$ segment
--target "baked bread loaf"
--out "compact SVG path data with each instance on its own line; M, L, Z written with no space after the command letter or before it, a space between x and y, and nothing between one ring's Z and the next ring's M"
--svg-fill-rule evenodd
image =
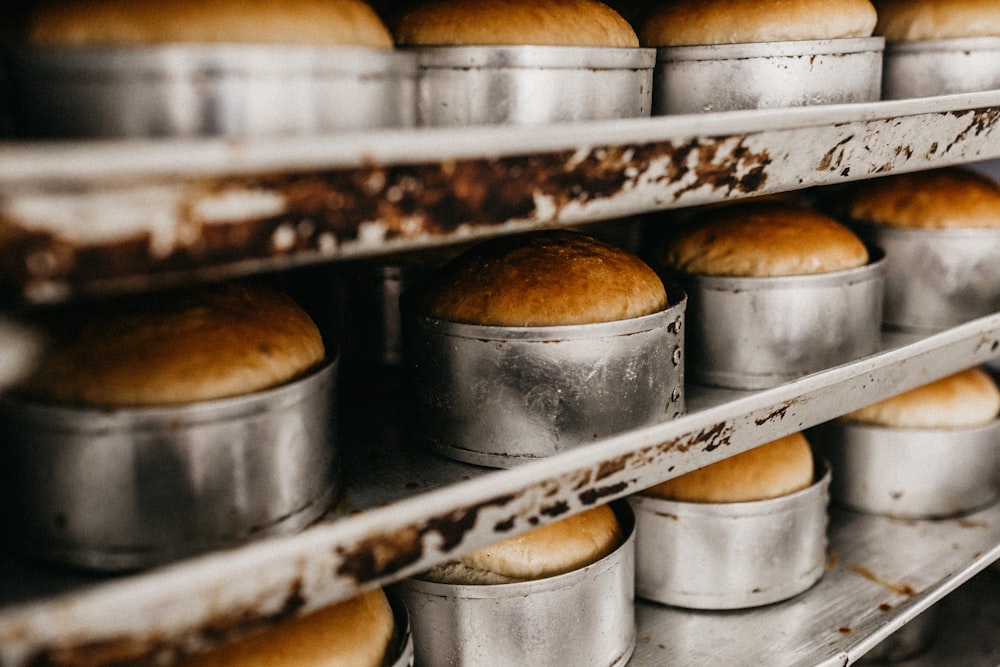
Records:
M866 247L853 231L829 217L809 208L769 203L756 203L743 206L729 206L707 211L692 224L666 240L660 256L664 265L675 270L696 274L750 277L804 275L844 270L865 265L869 258Z
M977 366L844 415L846 421L900 428L914 428L937 429L960 428L982 425L993 421L1000 411L1000 391L991 376Z
M856 183L849 191L843 201L846 217L853 221L901 227L930 229L971 228L1000 228L1000 185L985 176L966 169L950 167L934 170L894 175Z
M345 45L388 49L393 46L391 34L376 13L362 0L259 0L249 3L232 0L54 0L39 5L29 21L27 40L32 45L73 47L88 46L134 46L170 43L231 43Z
M499 237L475 246L445 265L416 300L418 312L436 319L482 325L509 326L548 326L605 322L637 317L661 311L667 306L667 296L662 282L655 272L638 257L593 237L567 230L554 230L506 237Z
M420 576L423 580L460 585L487 585L536 580L572 571L597 561L616 549L622 542L621 528L611 508L603 504L595 508L480 549L451 562L436 567Z
M430 0L413 7L398 20L394 36L397 44L408 46L473 45L541 45L607 47L638 47L638 39L633 28L616 12L599 0Z
M1000 9L993 0L874 0L878 15L878 22L875 33L885 37L888 42L949 39L990 36L1000 36Z
M774 2L761 2L757 0L667 0L649 11L639 31L641 45L652 47L682 46L866 37L871 36L876 25L876 11L870 0L786 0Z
M375 589L347 600L281 623L237 641L189 658L180 663L180 667L382 667L394 632L393 612L382 589Z
M813 458L808 441L802 433L795 433L658 484L644 491L644 495L677 501L697 503L730 503L756 501L780 497L808 487L813 482L814 472Z
M128 298L89 305L82 312L60 317L53 328L54 343L20 389L28 396L45 402L100 406L146 406L184 403L237 396L281 385L308 372L323 361L325 353L321 333L305 311L284 294L268 289L235 283L161 295Z

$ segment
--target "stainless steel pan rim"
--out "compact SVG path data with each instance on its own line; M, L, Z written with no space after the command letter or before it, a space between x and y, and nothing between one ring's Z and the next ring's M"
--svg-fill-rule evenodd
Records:
M821 453L830 460L835 472L830 494L837 503L856 511L909 519L934 519L958 516L992 504L1000 495L1000 418L979 426L952 428L900 428L835 419L810 429L809 438Z
M825 568L827 513L831 468L825 461L817 458L814 482L805 489L781 497L757 501L726 503L697 503L669 500L637 494L629 498L637 516L636 569L636 594L658 603L693 609L718 610L757 607L788 599L806 591L821 578Z
M245 415L258 413L261 409L280 410L297 403L305 396L315 392L315 385L329 380L336 373L337 360L333 359L304 376L277 387L235 397L174 405L152 406L75 406L35 402L12 395L0 397L0 407L21 419L50 427L55 426L86 432L103 432L111 429L135 431L151 428L161 428L170 423L198 424L238 418Z
M551 69L609 69L614 70L653 69L656 58L656 50L651 48L521 45L499 46L421 46L402 49L415 54L418 68Z
M684 282L708 286L714 289L727 290L766 291L805 287L823 287L848 284L869 280L873 274L884 271L886 260L885 255L879 248L869 247L870 261L862 266L844 270L812 274L781 276L718 276L705 274L676 272L672 275L683 276Z
M734 60L753 58L767 58L781 56L811 56L821 54L830 54L834 55L876 51L883 50L886 41L881 37L864 37L818 40L797 40L766 42L662 47L657 49L657 63L696 61Z
M567 573L532 581L491 585L451 585L411 578L397 583L395 587L408 606L412 622L417 664L426 666L444 664L468 667L522 665L589 665L595 667L621 667L629 661L636 642L634 596L635 518L627 502L613 502L612 506L622 525L623 541L615 550L597 561Z
M1000 49L1000 37L988 36L974 37L934 40L895 41L887 42L885 48L886 56L898 54L911 53L937 52L941 51L952 52L994 51Z

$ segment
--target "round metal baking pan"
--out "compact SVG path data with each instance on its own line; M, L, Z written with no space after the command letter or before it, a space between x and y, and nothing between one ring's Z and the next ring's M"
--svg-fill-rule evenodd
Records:
M694 46L662 47L657 50L657 62L654 74L653 113L658 115L878 101L880 95L884 39L879 37Z
M507 327L472 325L417 317L408 318L405 355L413 398L411 414L419 442L444 456L475 464L505 468L565 451L608 435L668 420L684 413L683 321L687 300L681 289L666 285L670 306L661 312L631 319L591 324L543 327Z
M530 125L560 122L648 117L652 108L652 81L655 58L655 49L558 46L430 46L410 48L417 58L417 115L419 124L433 126L492 124Z
M280 387L238 397L175 406L144 408L93 408L44 405L7 397L0 399L0 431L4 444L0 457L10 544L20 552L41 560L94 570L131 570L160 564L197 552L233 545L261 536L295 531L322 515L336 495L338 468L334 437L334 396L337 360L309 375Z
M614 503L614 507L626 538L616 550L596 562L567 573L533 581L492 585L455 585L410 578L394 586L410 610L417 664L486 667L508 667L512 665L566 665L600 667L618 667L627 663L635 647L634 574L635 520L626 503Z
M386 667L414 667L415 655L409 612L401 597L393 590L387 589L385 593L392 609L394 621L394 629L385 660Z
M1000 310L1000 229L917 229L883 225L856 223L852 226L861 238L884 249L886 254L884 322L888 328L918 333L933 333Z
M127 48L33 48L16 50L8 57L13 124L18 135L33 137L174 137L306 135L377 128L412 126L415 122L415 64L412 55L392 50L281 45L182 44Z
M967 513L995 502L1000 492L1000 419L983 426L945 429L899 428L859 423L836 418L809 430L809 439L830 462L835 474L831 494L836 503L861 512L910 519L947 518Z
M685 608L711 610L750 608L788 599L808 589L822 577L826 562L828 489L831 477L829 466L818 460L815 482L804 490L773 499L735 503L696 503L669 500L637 494L629 498L636 515L636 595L652 601Z
M882 94L885 99L901 99L1000 89L1000 37L975 37L971 38L901 42L891 42L886 45L884 57L883 87Z
M768 277L733 277L678 273L668 273L669 278L678 282L689 295L687 351L687 376L696 383L738 389L758 389L770 387L877 352L881 340L881 316L883 305L885 258L880 250L869 246L870 261L866 266L840 271L807 275Z

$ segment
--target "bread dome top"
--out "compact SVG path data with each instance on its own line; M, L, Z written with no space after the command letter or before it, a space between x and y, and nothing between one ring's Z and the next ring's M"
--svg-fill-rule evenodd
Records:
M900 428L960 428L982 425L993 421L1000 411L1000 391L991 376L977 366L844 415L845 420L855 422Z
M658 4L647 15L639 31L641 44L651 47L724 44L828 39L872 36L876 23L876 11L870 0L773 0L766 2L755 0L668 0Z
M851 220L899 227L933 229L1000 228L1000 184L978 173L960 168L945 168L934 170L894 175L857 183L848 192L845 202L846 214Z
M667 296L662 282L655 272L638 257L598 239L574 231L554 230L493 239L473 247L444 266L417 300L419 312L436 319L482 325L526 327L595 323L627 319L662 311L667 305Z
M813 458L809 444L803 433L795 433L658 484L644 491L645 495L677 501L701 503L728 503L764 500L791 494L812 484L814 475Z
M878 22L875 33L885 37L887 41L906 41L952 39L972 37L1000 36L1000 10L994 0L874 0L878 14Z
M695 274L750 277L805 275L845 270L865 265L869 259L866 247L853 231L831 218L808 208L769 203L725 206L708 211L690 226L677 232L666 241L660 255L664 264L672 269Z
M638 47L638 39L633 28L615 11L598 0L432 0L415 5L398 19L395 35L396 42L401 45L439 46L444 45L535 45L613 47Z
M485 547L461 557L457 561L429 571L421 578L442 583L466 585L482 585L508 583L540 579L572 571L601 559L619 546L623 538L620 526L614 513L608 506L603 505Z
M306 373L325 359L321 333L305 311L286 295L269 289L231 284L159 295L146 295L93 304L80 311L56 319L53 344L22 388L31 397L53 403L106 406L145 406L175 404L230 397L278 386Z
M39 6L30 20L27 38L30 44L53 46L134 46L171 43L221 43L294 44L362 46L387 49L393 46L391 34L373 9L362 0L254 0L251 4L234 0L55 0Z
M383 667L385 658L394 630L393 613L385 594L381 589L374 589L349 599L302 616L282 622L245 638L192 657L180 663L179 667L326 667L332 665L355 667Z

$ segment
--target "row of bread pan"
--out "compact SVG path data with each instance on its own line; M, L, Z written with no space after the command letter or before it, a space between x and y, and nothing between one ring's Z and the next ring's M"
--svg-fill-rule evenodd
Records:
M532 46L484 47L434 47L388 50L247 45L172 45L126 49L21 49L7 55L7 84L15 133L29 137L257 136L283 134L311 134L421 125L528 124L621 118L700 111L877 101L882 94L883 39L851 39L652 49ZM997 87L993 46L947 56L963 58L960 68L941 67L948 75L927 76L925 60L941 61L941 52L899 52L899 64L887 70L887 98ZM914 80L927 88L913 90Z
M774 385L878 351L886 258L873 248L868 266L826 274L767 278L688 277L682 288L668 280L669 308L640 318L589 325L517 328L491 327L417 319L409 341L420 375L413 384L415 429L424 445L448 457L482 465L506 467L558 453L595 439L683 415L685 372L696 382L752 389ZM336 493L337 459L333 424L337 359L323 369L290 385L244 397L162 409L88 411L4 401L7 440L31 445L6 448L7 470L21 471L9 486L27 551L80 566L110 569L135 568L273 532L293 530L320 516ZM879 241L897 254L892 235L924 240L897 265L917 270L897 281L912 294L906 304L915 313L945 313L953 324L975 316L969 303L993 313L1000 293L995 258L1000 251L1000 240L992 230L927 232L894 229ZM373 270L348 288L351 336L345 341L349 358L365 355L358 343L376 344L383 361L398 362L403 349L399 295L409 274L402 266L363 265ZM252 493L241 480L254 480Z

